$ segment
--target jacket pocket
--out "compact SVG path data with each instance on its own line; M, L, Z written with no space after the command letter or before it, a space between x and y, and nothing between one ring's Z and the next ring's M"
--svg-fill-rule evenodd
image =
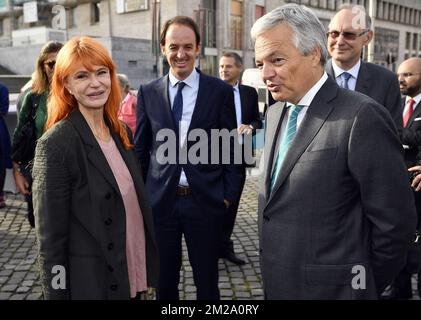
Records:
M305 269L306 275L306 283L309 285L321 285L325 286L332 285L346 285L351 287L353 278L357 275L352 273L354 267L360 264L357 263L353 264L337 265L306 265Z
M337 147L333 147L335 148L331 148L316 150L308 151L303 154L300 159L299 162L315 161L332 159L336 157L338 149Z

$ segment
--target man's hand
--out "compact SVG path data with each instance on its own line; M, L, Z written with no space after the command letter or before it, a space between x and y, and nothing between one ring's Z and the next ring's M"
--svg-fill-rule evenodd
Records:
M414 177L412 181L411 186L417 192L421 190L421 172ZM421 171L421 166L415 166L408 169L409 172L414 172Z
M227 210L230 205L230 202L228 200L224 199L224 203Z
M13 173L15 182L18 192L22 194L23 195L28 195L30 194L29 189L29 184L25 178L22 173L15 169L14 168Z
M238 129L238 133L241 134L247 134L247 135L252 133L253 129L254 128L250 125L241 124L239 128Z

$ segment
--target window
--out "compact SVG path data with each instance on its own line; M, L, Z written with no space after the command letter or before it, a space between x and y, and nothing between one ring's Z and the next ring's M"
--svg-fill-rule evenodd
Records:
M135 60L129 60L128 63L128 67L131 68L136 68L137 66L137 61Z
M4 19L1 19L0 22L0 35L1 37L4 33L3 24L4 26Z
M405 49L409 49L408 50L410 49L410 45L411 33L407 32L406 31Z
M237 0L231 0L231 9L230 26L230 30L231 48L241 50L243 46L242 35L243 37L243 1Z
M415 51L417 51L418 39L418 34L414 33L413 36L413 44L412 49Z
M256 5L255 14L255 20L259 19L261 17L265 14L265 8L264 6L260 6Z
M93 2L95 3L91 3L91 25L96 24L100 22L100 10L99 8L100 2Z
M215 0L202 0L201 8L199 10L195 10L196 21L198 25L201 34L202 48L208 47L212 47L212 48L216 47L216 5Z

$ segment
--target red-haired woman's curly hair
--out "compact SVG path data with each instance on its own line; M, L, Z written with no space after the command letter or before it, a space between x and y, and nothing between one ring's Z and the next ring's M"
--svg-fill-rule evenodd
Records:
M110 94L104 108L104 116L111 127L111 130L119 136L126 150L130 149L134 146L130 143L125 127L118 119L118 111L121 99L121 95L116 74L116 68L110 56L107 51L100 43L89 37L77 37L68 41L60 51L57 57L48 104L48 115L45 129L47 130L59 121L68 117L71 112L78 108L78 103L65 87L66 78L71 75L81 63L88 71L93 71L93 66L105 66L110 70L111 84Z

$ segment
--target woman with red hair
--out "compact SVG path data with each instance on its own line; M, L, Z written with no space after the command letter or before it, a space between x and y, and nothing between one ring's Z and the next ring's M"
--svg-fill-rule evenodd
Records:
M43 292L46 299L120 299L139 298L151 287L155 287L158 267L156 246L152 221L152 215L138 163L132 148L130 131L117 117L121 97L115 67L106 49L88 36L71 39L61 50L57 57L48 105L48 114L45 134L38 140L33 170L33 195Z

